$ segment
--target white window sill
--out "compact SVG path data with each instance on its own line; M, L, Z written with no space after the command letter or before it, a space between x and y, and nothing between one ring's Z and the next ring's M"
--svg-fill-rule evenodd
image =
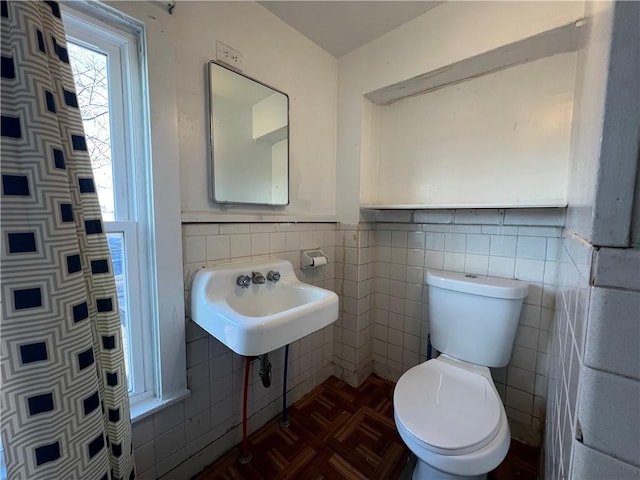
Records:
M132 423L139 421L153 414L190 396L191 392L187 389L186 389L162 399L155 397L148 397L132 403L130 407L130 415Z

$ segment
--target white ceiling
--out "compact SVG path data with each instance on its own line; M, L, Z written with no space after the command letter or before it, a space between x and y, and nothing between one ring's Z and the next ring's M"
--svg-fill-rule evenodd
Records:
M261 1L257 2L325 50L338 58L379 37L399 26L419 16L442 2L438 1L313 1Z

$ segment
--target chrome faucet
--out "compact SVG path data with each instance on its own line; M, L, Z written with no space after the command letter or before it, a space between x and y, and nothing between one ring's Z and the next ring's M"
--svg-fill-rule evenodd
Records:
M258 272L252 272L252 277L251 279L254 284L264 284L266 280L262 273Z
M236 280L236 284L241 287L244 288L248 288L251 282L251 278L247 275L239 275Z
M269 271L267 274L267 280L271 281L275 283L279 281L281 276L279 272L275 271Z

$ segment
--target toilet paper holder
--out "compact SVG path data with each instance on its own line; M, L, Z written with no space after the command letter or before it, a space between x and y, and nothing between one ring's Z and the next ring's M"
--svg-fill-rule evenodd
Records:
M328 264L328 257L322 250L318 249L314 250L301 251L301 269L305 269L316 268L320 266Z

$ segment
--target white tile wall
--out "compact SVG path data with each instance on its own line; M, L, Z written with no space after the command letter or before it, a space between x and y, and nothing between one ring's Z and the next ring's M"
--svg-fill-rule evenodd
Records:
M356 225L341 225L335 233L337 259L335 267L335 287L341 298L340 318L333 326L335 374L356 387L373 371L373 353L375 332L370 317L373 298L372 292L374 283L373 276L375 253L373 243L373 233L369 224L363 223ZM399 255L406 259L408 238L405 232L392 238L389 233L389 245L394 242L395 246L382 253L387 256ZM342 246L343 256L339 254ZM379 336L384 334L378 331Z
M595 479L600 478L640 479L640 380L638 376L640 293L636 288L637 269L635 263L640 256L640 252L620 249L618 258L612 249L596 249L577 236L565 231L563 235L558 267L559 295L550 358L545 449L545 478ZM598 257L602 250L607 262L617 265L615 275L607 269L605 275L599 277L597 266L603 264ZM618 289L607 288L613 275L616 279Z
M187 328L187 378L191 396L184 400L136 423L133 432L138 478L190 478L234 445L241 441L241 418L244 363L242 358L229 350L188 319ZM299 278L303 281L334 290L335 286L336 224L284 224L183 224L183 250L186 306L189 318L190 291L193 276L198 269L216 264L262 256L273 256L291 261ZM293 402L333 373L333 327L328 327L289 345L288 402ZM264 388L258 376L258 366L254 360L251 366L249 397L249 431L255 430L280 412L284 359L284 348L271 354L272 372L272 386L268 389ZM323 248L331 263L315 270L300 270L300 248Z
M301 279L336 291L340 296L340 317L333 325L290 346L289 401L294 401L332 373L356 386L373 371L395 381L404 371L424 360L428 330L428 294L423 282L426 269L433 268L521 279L530 282L509 366L492 372L516 438L532 444L539 444L542 427L546 417L546 478L580 478L586 468L611 468L638 473L638 464L623 462L598 441L589 443L586 426L607 434L611 422L590 422L601 403L580 405L581 378L588 367L638 380L638 362L629 361L640 352L636 308L640 303L640 291L620 291L624 277L601 276L615 288L590 288L592 246L567 233L561 241L559 228L545 226L543 217L529 224L505 226L473 224L474 215L461 216L458 224L412 224L388 223L348 225L322 224L201 224L183 225L185 294L188 300L194 271L206 265L270 255L290 260L299 269L300 249L323 248L332 261L321 269L296 271ZM190 477L240 441L242 360L190 321L187 328L188 382L192 394L188 399L134 425L134 442L140 479ZM276 352L272 357L274 385L264 390L253 365L250 390L250 430L257 428L279 412L284 352ZM634 265L636 257L624 262L607 249L600 264ZM586 445L574 440L581 425ZM511 217L512 222L526 223L527 218ZM632 434L624 438L634 446ZM635 392L636 383L627 385Z
M425 270L431 268L519 279L530 282L530 291L523 307L511 361L508 368L494 369L494 379L506 405L514 436L529 443L539 444L545 413L549 341L555 302L555 272L560 228L539 226L495 226L469 223L477 216L461 213L461 222L452 224L418 224L380 223L375 225L372 236L374 256L373 307L372 315L374 371L395 381L404 371L425 360L426 338L429 331L428 312L428 293L424 283ZM458 221L458 210L454 221Z

